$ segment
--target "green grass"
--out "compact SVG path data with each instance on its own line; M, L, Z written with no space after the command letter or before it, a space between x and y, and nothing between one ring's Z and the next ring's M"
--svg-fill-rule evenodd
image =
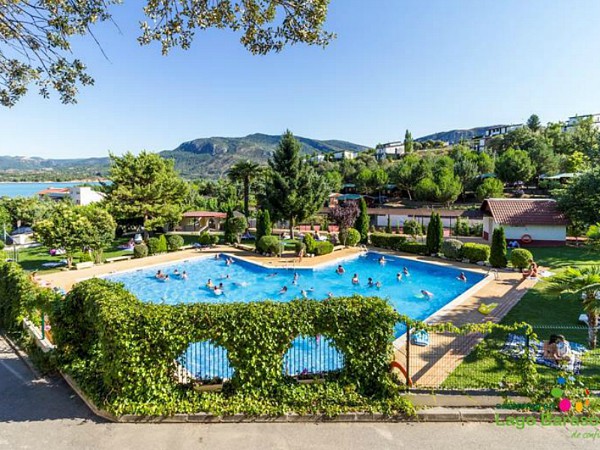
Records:
M542 280L536 284L507 315L500 323L511 324L524 321L532 325L539 338L547 340L550 334L563 334L567 340L587 345L587 328L578 322L578 317L583 312L579 298L550 296L543 291L544 285ZM513 362L505 359L499 352L506 340L506 332L494 332L485 339L444 382L444 387L455 388L495 387L506 375ZM531 249L536 261L542 266L554 271L570 266L600 264L600 255L582 248L560 247ZM589 388L600 388L600 349L587 352L583 360L583 369L581 373ZM556 376L556 370L536 365L540 374L545 377Z

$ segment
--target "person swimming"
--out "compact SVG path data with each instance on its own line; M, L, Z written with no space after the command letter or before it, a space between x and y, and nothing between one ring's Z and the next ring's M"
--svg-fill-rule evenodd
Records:
M297 272L295 272L293 277L293 281L292 284L296 285L298 281L299 275Z
M467 278L464 272L461 272L459 276L458 275L457 280L464 282L467 282Z
M397 281L402 281L402 273L398 272L396 276Z
M338 265L337 270L336 268L336 273L340 275L344 274L345 272L345 270L342 265Z
M230 279L230 275L229 274L225 274L227 275L221 276L220 275L219 279Z
M166 275L162 278L160 279L164 282L170 281L169 280L170 278L168 274Z
M165 276L162 272L161 270L158 270L155 276L155 278L159 279L160 280L164 279L165 277Z
M410 276L410 274L407 267L403 267L403 274L406 276Z
M356 285L359 284L359 279L358 274L355 273L352 279L352 284Z
M267 274L267 278L270 278L278 275L278 272L273 272L275 273L272 273L268 275Z
M374 283L372 278L370 276L368 279L368 286L370 287L374 286Z
M181 275L181 279L183 280L187 280L188 279L188 275L186 271L183 271Z
M432 293L429 291L423 289L422 291L421 289L421 294L426 297L429 298L433 297L433 293Z
M179 271L177 270L179 269L175 269L173 273L173 276L175 276L179 277L180 275Z
M334 296L333 292L328 292L327 296L329 297L327 298L333 298Z
M380 281L377 281L375 284L376 288L379 289L381 288L382 284Z
M206 287L211 288L215 287L214 286L214 285L211 278L209 278L206 284Z
M222 295L223 293L223 291L216 286L214 286L213 289L213 293L216 295Z
M301 290L301 294L304 299L308 298L307 291L305 290Z
M383 264L382 265L386 263L386 260L384 256L382 255L379 259L379 264Z
M214 257L215 260L219 260L220 258L220 254L218 253L216 253Z
M283 286L279 292L280 295L285 294L288 290L287 286Z

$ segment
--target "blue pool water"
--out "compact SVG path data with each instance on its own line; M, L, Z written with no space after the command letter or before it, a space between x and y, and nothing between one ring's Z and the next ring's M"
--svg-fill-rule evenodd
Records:
M269 269L234 258L234 263L227 266L223 256L218 261L211 257L200 258L143 269L111 275L106 278L124 283L127 289L143 301L170 304L199 302L218 303L238 301L243 302L270 299L283 302L302 297L302 291L306 291L307 298L324 299L331 293L336 296L357 295L386 297L397 311L414 319L423 320L437 311L484 278L482 274L466 271L467 282L457 280L461 270L387 255L385 264L379 264L380 253L368 252L359 256L313 269L296 269L292 267L281 269ZM339 369L343 366L343 357L328 340L308 337L298 337L284 359L284 371L293 376L307 371L313 373ZM202 378L222 377L230 378L231 372L224 349L218 349L210 343L193 343L179 361L190 373ZM209 278L216 284L223 283L223 295L217 295L205 286ZM157 269L171 276L168 282L157 280L155 276ZM188 272L188 280L183 280L173 275L175 269ZM397 281L397 272L402 273L405 266L410 274ZM368 286L368 277L381 283L381 287ZM406 331L400 323L394 331L397 337ZM345 270L343 275L336 274L337 264L342 264ZM422 288L432 293L434 297L427 299L421 293ZM360 284L354 286L351 281L354 274L359 276ZM279 294L284 285L288 292ZM294 285L294 273L298 274L297 281Z

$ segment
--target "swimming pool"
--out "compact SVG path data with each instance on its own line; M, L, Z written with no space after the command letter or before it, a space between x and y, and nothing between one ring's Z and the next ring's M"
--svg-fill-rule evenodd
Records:
M461 270L450 267L422 262L411 259L385 255L385 263L380 263L381 253L368 252L311 269L281 268L268 268L233 257L234 264L226 265L226 254L216 261L213 257L203 257L110 275L106 279L123 283L128 290L145 302L172 304L200 302L216 303L231 302L246 302L269 299L283 302L304 296L316 299L325 299L330 293L337 296L363 295L385 297L398 312L417 320L423 320L435 313L476 284L484 279L484 274L465 270L466 281L457 280ZM291 374L334 370L343 366L343 359L325 338L317 342L314 338L297 340L290 351L294 358L287 356L286 363ZM211 345L196 343L189 346L182 363L192 374L201 374L202 378L222 377L229 378L231 370L226 363L226 353L215 356ZM209 279L216 285L222 284L222 295L217 295L205 285ZM170 276L168 281L158 280L155 276L158 270ZM404 326L400 323L395 330L396 338L405 332ZM180 273L186 272L188 276L186 280L174 275L175 269ZM341 275L335 272L339 263L344 267L345 273ZM420 290L427 290L434 295L427 299ZM359 284L352 284L354 274L358 275ZM314 360L315 348L321 356ZM368 285L368 278L372 278L373 286ZM410 275L403 275L404 267ZM402 273L401 280L396 276Z

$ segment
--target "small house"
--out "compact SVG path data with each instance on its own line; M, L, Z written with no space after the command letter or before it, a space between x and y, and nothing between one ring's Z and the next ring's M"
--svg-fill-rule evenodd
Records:
M210 230L218 230L222 221L224 222L228 214L222 212L202 211L189 211L184 213L183 214L178 229L182 231L191 232L198 232Z
M569 222L565 215L559 210L555 201L550 199L487 199L482 203L481 210L484 216L483 221L483 239L490 242L495 228L503 227L507 241L515 241L524 246L557 246L564 245L566 241L566 228Z

